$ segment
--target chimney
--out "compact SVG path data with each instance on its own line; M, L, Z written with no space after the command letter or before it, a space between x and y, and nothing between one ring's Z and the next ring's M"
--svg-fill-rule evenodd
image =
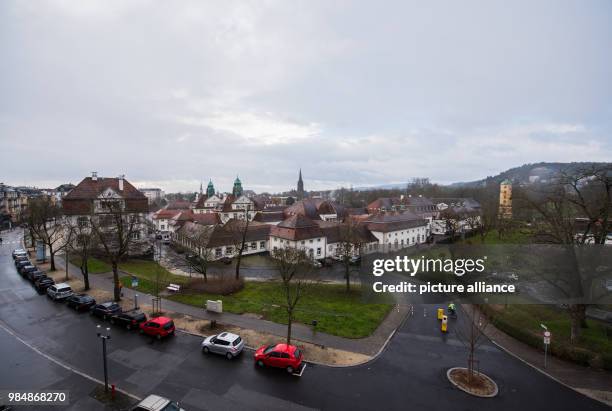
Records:
M119 175L118 180L118 185L119 191L123 191L124 183L124 179L125 175Z
M92 171L92 178L91 176L92 181L97 181L97 171Z

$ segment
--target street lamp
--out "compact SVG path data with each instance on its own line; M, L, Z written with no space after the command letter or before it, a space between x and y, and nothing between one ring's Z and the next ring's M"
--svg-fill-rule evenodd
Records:
M96 330L97 328L97 336L102 339L103 354L104 374L105 388L105 392L108 392L108 380L107 357L107 353L106 346L107 340L111 338L110 332L110 328L106 328L104 335L102 332L103 331L101 326L97 324Z

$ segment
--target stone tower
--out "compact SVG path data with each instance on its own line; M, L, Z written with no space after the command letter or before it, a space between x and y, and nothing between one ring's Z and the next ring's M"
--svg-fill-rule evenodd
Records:
M512 218L512 182L506 179L500 183L499 211L499 218Z
M304 186L302 178L301 168L300 167L299 174L299 178L297 184L297 199L299 200L303 200L304 198Z

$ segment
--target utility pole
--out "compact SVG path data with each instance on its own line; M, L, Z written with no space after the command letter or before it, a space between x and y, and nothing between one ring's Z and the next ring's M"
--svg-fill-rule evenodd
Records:
M103 354L104 376L105 388L105 392L108 393L108 377L107 358L107 354L106 343L111 337L110 332L110 328L106 328L106 332L104 335L102 332L102 327L99 325L97 325L97 336L102 339Z

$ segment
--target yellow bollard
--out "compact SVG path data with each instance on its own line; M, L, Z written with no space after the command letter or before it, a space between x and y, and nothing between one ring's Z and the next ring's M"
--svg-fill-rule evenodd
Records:
M441 327L441 331L445 333L447 332L448 324L448 320L447 316L444 315L442 318Z
M437 318L438 320L442 320L444 315L444 309L442 308L438 308L437 311Z

